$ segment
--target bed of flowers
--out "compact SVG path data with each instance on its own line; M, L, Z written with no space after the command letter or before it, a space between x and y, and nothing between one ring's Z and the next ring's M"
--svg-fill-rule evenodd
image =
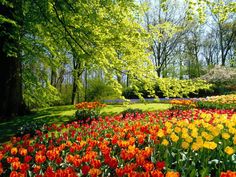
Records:
M172 108L175 109L182 109L180 110L187 109L197 108L202 109L232 109L236 110L236 94L230 94L228 95L212 96L205 98L201 98L195 99L197 98L185 99L173 99L168 102L173 105Z
M75 121L69 124L57 126L55 125L46 126L41 130L36 130L36 135L32 138L28 135L21 137L12 137L11 143L0 145L0 176L9 176L13 177L24 176L35 176L39 177L44 176L56 176L60 177L69 176L89 176L93 177L98 176L126 176L161 177L165 176L170 177L187 176L193 177L200 176L204 177L209 176L236 176L236 113L231 110L196 110L170 110L162 112L153 112L136 114L135 118L132 114L126 114L125 119L121 115L110 117L95 119L89 124L81 124Z
M90 124L92 120L96 119L100 116L100 112L102 108L106 106L106 104L103 104L99 102L83 102L76 104L75 107L77 110L75 114L76 119L80 124L86 123Z
M236 94L228 94L230 95L226 95L214 96L208 97L205 99L203 100L210 102L224 104L236 104Z
M191 109L196 107L196 104L197 100L195 99L173 99L168 102L171 104L172 104L172 109L178 109L182 110L187 109Z
M235 109L236 111L236 94L231 94L227 95L213 96L210 97L204 98L199 99L196 103L196 106L199 108L222 109Z

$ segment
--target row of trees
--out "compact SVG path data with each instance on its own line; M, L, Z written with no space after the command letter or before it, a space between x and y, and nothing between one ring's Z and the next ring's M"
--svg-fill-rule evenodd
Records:
M26 111L26 107L45 106L63 101L73 103L90 98L93 93L101 92L101 95L121 95L122 87L126 86L131 87L138 93L138 84L151 92L157 76L162 77L194 78L200 75L203 68L203 59L207 60L209 66L216 64L229 65L234 66L235 44L235 3L221 1L208 4L208 11L203 13L208 1L201 0L195 4L191 1L185 1L176 6L177 1L147 1L121 0L115 1L111 0L103 1L94 0L88 1L58 0L1 0L0 9L0 57L0 102L0 115L7 116L22 114ZM206 17L212 22L212 28L205 27L199 23L209 11L210 15ZM217 19L219 23L215 23L213 16ZM212 12L210 7L217 11ZM199 18L195 19L196 14Z
M229 12L229 6L233 5L233 1L213 1L213 3L204 4L205 16L205 20L203 23L199 23L199 17L195 15L191 22L189 21L187 8L190 7L182 2L171 1L166 1L165 8L161 8L161 1L145 0L145 1L151 8L145 12L144 21L145 21L144 25L151 37L152 42L150 46L150 50L152 53L152 60L158 76L161 77L176 77L181 79L186 78L195 78L201 76L208 69L216 65L228 66L235 67L236 63L235 53L236 47L236 16L234 11Z

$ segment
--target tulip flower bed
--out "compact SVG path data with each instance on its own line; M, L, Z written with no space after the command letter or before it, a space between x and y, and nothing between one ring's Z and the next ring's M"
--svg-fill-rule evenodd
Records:
M236 111L236 94L232 94L228 95L214 96L213 96L205 98L200 99L197 103L196 101L196 106L199 108L217 109L235 109Z
M77 110L75 114L76 119L81 123L89 123L94 119L98 119L98 118L100 115L101 108L105 107L107 105L97 102L82 102L75 105L75 106Z
M211 103L226 104L236 104L236 94L228 94L230 95L226 95L214 96L208 97L205 99L204 100L204 101L213 102Z
M187 99L189 100L183 99L174 99L172 100L168 103L172 104L172 109L176 109L183 110L191 109L196 107L196 100L194 99Z
M59 126L53 125L44 127L44 132L37 130L33 139L30 139L28 134L21 138L13 137L10 144L5 144L0 147L0 176L48 176L52 177L57 176L89 176L93 177L98 176L126 176L161 177L165 176L170 177L186 176L190 177L203 176L235 176L236 166L236 113L231 110L170 110L162 112L153 112L137 114L135 117L131 114L127 114L123 119L122 115L111 117L100 118L91 122L91 124L81 124L77 122Z

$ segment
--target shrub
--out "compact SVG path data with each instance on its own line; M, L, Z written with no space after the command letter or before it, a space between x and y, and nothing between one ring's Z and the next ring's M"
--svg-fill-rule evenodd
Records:
M32 136L34 136L36 134L36 130L40 130L43 131L43 126L45 125L45 121L41 120L33 120L35 121L24 122L24 124L20 127L17 129L17 131L16 135L20 137L25 136L23 135L30 134Z
M76 119L81 123L88 123L90 124L93 119L97 119L99 115L98 113L93 110L88 110L84 109L82 110L77 110L75 114Z
M154 85L153 88L155 95L161 98L165 97L174 98L178 98L187 97L191 96L198 97L205 94L212 93L213 91L212 89L213 85L207 83L203 80L181 80L169 78L159 78ZM127 99L134 99L139 98L136 94L135 89L130 87L128 87L123 90L122 96L123 96ZM139 91L144 98L154 97L154 95L152 95L147 91L144 89L142 85L141 86L137 86Z
M236 88L235 86L236 84L236 69L231 67L219 66L215 66L215 67L209 70L208 71L205 75L201 76L200 78L205 80L209 83L211 83L215 85L214 92L216 93L213 95L220 94L226 94L234 92Z
M107 83L103 80L99 78L93 78L88 81L88 87L86 95L86 100L91 101L95 101L93 100L100 101L109 99L113 99L118 97L121 95L116 92L111 84Z
M162 92L165 97L175 98L180 97L180 98L184 97L188 97L191 94L196 94L200 91L198 90L210 90L212 86L212 84L209 84L207 83L203 80L181 80L169 78L159 78L157 82L159 88Z

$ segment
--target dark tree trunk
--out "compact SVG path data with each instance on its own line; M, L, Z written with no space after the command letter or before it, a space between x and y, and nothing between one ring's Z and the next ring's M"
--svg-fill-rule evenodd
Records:
M84 82L85 80L85 86L84 84L85 89L85 93L84 100L87 101L88 97L87 93L88 91L88 72L86 68L85 71L85 76L84 80L85 78Z
M0 4L0 14L3 16L16 22L18 26L11 23L6 22L1 24L0 29L0 60L0 113L0 117L9 117L18 115L22 114L24 110L22 92L22 81L21 74L22 76L21 61L19 56L20 52L19 47L20 41L19 43L20 37L20 30L19 25L21 25L17 19L20 11L21 6L20 1L13 1L14 7L9 7L5 5Z
M77 87L76 80L77 82L76 78L73 78L72 92L71 103L72 104L76 104L76 95Z
M160 77L161 77L161 68L159 68L155 71L157 72L157 76Z
M55 70L53 68L51 71L51 85L55 87L57 87L57 74Z
M130 83L129 82L129 75L127 74L126 87L129 87Z
M65 70L66 69L62 68L61 69L59 72L59 76L56 83L57 83L57 87L61 93L62 91L62 86L64 79Z

